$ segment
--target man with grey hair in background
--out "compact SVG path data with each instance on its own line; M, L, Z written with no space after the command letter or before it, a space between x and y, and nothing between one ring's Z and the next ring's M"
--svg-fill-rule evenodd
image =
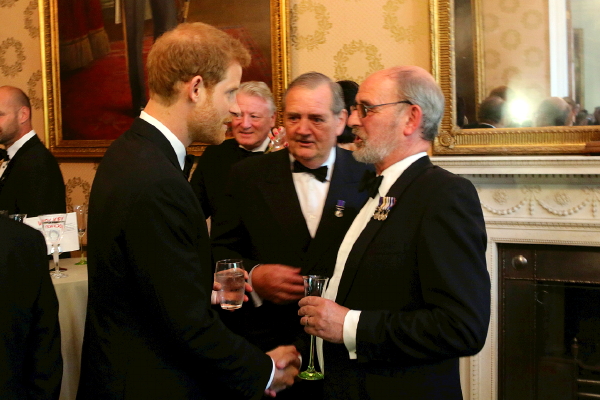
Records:
M295 344L300 351L305 351L305 337L299 322L297 301L304 295L303 275L314 274L331 276L336 251L346 231L366 199L366 195L358 192L358 184L367 166L353 159L351 152L337 147L337 136L343 132L347 115L340 86L322 73L310 72L297 77L289 86L284 97L283 116L289 148L259 157L249 158L236 164L232 168L224 202L213 218L212 229L213 249L216 259L229 258L242 258L246 267L251 271L250 281L254 289L250 303L230 317L240 319L237 332L264 350L285 344ZM303 381L278 394L278 398L293 399L319 398L319 384ZM308 354L304 352L304 361L308 362Z
M459 357L476 354L485 343L490 314L490 282L485 260L486 236L484 221L477 193L471 182L433 165L426 153L437 134L444 103L442 92L431 75L420 67L400 66L373 73L360 87L349 120L358 138L355 159L375 164L376 174L367 186L371 196L350 227L339 249L334 272L323 297L305 297L300 302L301 323L307 333L318 336L319 357L324 363L324 399L388 399L392 396L414 400L462 399L459 374Z
M236 96L237 101L240 111L232 116L231 126L234 139L226 140L221 144L207 146L199 160L197 167L190 181L203 210L205 217L208 218L215 214L217 208L222 201L229 172L233 164L246 158L264 154L269 148L271 144L269 134L275 125L276 115L276 109L272 93L266 83L257 81L249 81L241 84Z

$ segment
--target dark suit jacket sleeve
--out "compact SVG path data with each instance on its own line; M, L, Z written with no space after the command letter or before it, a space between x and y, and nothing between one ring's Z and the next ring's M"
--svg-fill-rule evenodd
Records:
M215 260L230 258L239 258L243 259L245 268L249 271L260 262L256 258L251 256L254 252L250 235L243 222L238 204L244 196L241 193L246 185L245 179L247 179L243 173L243 169L237 165L233 167L227 183L223 203L212 220L211 233L211 241Z
M430 361L476 354L485 342L490 314L490 282L485 260L486 234L481 208L475 189L470 182L460 177L442 181L434 194L423 200L427 204L420 230L417 234L417 253L406 257L416 257L418 277L422 287L414 289L422 294L422 302L427 306L404 312L374 311L362 311L357 332L357 354L360 362L378 360L392 362L400 360ZM393 290L393 282L382 283L382 290Z
M46 253L46 243L41 235L35 234L38 236L32 244L34 248L30 252L40 284L39 292L32 311L33 319L31 335L28 341L28 358L33 363L28 366L31 370L29 386L30 398L41 399L58 399L62 380L62 364L60 330L58 315L58 302L55 291L48 272L48 263Z
M207 237L199 240L206 243L206 248L199 251L189 251L196 248L199 238L190 236L190 232L198 232L194 221L190 220L186 211L196 207L193 196L181 195L187 191L182 185L188 185L187 181L168 178L157 181L154 186L141 193L133 206L124 231L126 243L132 258L131 263L138 275L134 281L139 283L139 288L150 309L157 309L157 329L162 329L183 352L215 371L218 380L214 384L233 388L246 397L260 397L266 387L272 371L272 362L270 358L242 338L229 331L210 307L210 301L213 276L213 266L209 257L200 260L199 254L210 251Z

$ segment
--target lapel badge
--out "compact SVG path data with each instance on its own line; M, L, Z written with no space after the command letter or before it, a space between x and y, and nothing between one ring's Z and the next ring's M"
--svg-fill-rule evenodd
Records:
M342 217L343 217L343 213L345 206L345 201L343 200L338 200L336 206L335 205L336 209L334 215L339 218Z
M394 205L396 201L395 197L380 197L379 204L374 213L373 218L376 220L383 221L387 219L388 214Z

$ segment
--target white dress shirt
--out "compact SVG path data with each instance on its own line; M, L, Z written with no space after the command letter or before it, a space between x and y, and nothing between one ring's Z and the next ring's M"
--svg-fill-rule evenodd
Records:
M335 301L341 279L347 259L356 241L372 217L379 203L379 199L387 194L391 187L408 167L417 160L427 155L424 151L406 158L390 166L382 172L383 178L378 190L378 195L374 198L369 198L357 216L346 234L338 252L336 263L333 275L329 282L326 290L322 297ZM356 359L356 336L358 323L360 316L360 310L350 310L345 317L343 328L343 341L349 353L350 359ZM323 341L320 337L316 339L318 357L321 367L324 372L323 347Z
M7 154L9 158L9 161L4 161L0 167L0 177L2 176L8 165L19 149L29 140L36 135L36 131L32 130L26 134L12 144L7 150Z
M319 225L330 184L336 157L335 147L331 149L328 159L320 166L327 166L328 168L326 179L324 182L320 182L312 174L303 172L301 173L292 173L293 181L300 205L302 213L306 222L311 237L314 238ZM255 292L250 293L256 308L262 305L262 298ZM293 169L293 163L295 159L290 153L290 169ZM249 284L252 285L252 272L258 264L252 268L249 278Z

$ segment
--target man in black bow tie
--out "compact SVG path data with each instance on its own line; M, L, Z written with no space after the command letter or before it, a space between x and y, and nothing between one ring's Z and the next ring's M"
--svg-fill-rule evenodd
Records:
M7 149L6 153L0 155L0 160L4 159L0 169L0 210L7 210L9 214L21 213L33 217L44 214L59 213L64 213L66 209L65 187L61 171L55 158L39 139L31 124L31 107L29 99L23 91L17 88L9 86L0 86L0 144L4 145Z
M232 116L231 126L234 138L217 145L207 146L199 160L190 182L207 218L215 214L217 208L222 201L229 172L233 164L246 158L264 154L269 148L271 144L269 134L275 125L276 109L271 91L264 82L249 81L241 84L236 96L240 112Z
M289 145L288 149L242 161L232 167L226 199L214 217L212 227L215 258L243 258L247 269L251 271L252 301L228 319L244 317L237 331L265 350L284 343L301 345L299 339L304 335L299 325L297 301L304 295L302 275L317 274L331 276L336 251L346 231L366 198L366 194L358 192L357 185L367 166L354 160L350 152L336 147L337 136L344 130L347 114L340 86L324 75L315 72L302 75L293 81L285 94L283 109L284 125ZM312 382L301 382L277 395L289 398L319 397ZM336 215L336 206L341 209Z
M476 354L484 345L490 317L490 281L485 262L486 236L484 221L477 193L471 182L433 165L426 153L437 134L444 107L444 97L433 77L420 67L404 66L380 71L370 76L360 86L349 122L358 138L355 156L357 160L374 163L379 180L367 184L371 197L360 211L339 247L334 273L322 297L306 297L299 302L301 319L307 333L318 336L317 347L326 378L324 386L325 399L387 399L391 397L415 400L462 400L459 372L459 357Z

